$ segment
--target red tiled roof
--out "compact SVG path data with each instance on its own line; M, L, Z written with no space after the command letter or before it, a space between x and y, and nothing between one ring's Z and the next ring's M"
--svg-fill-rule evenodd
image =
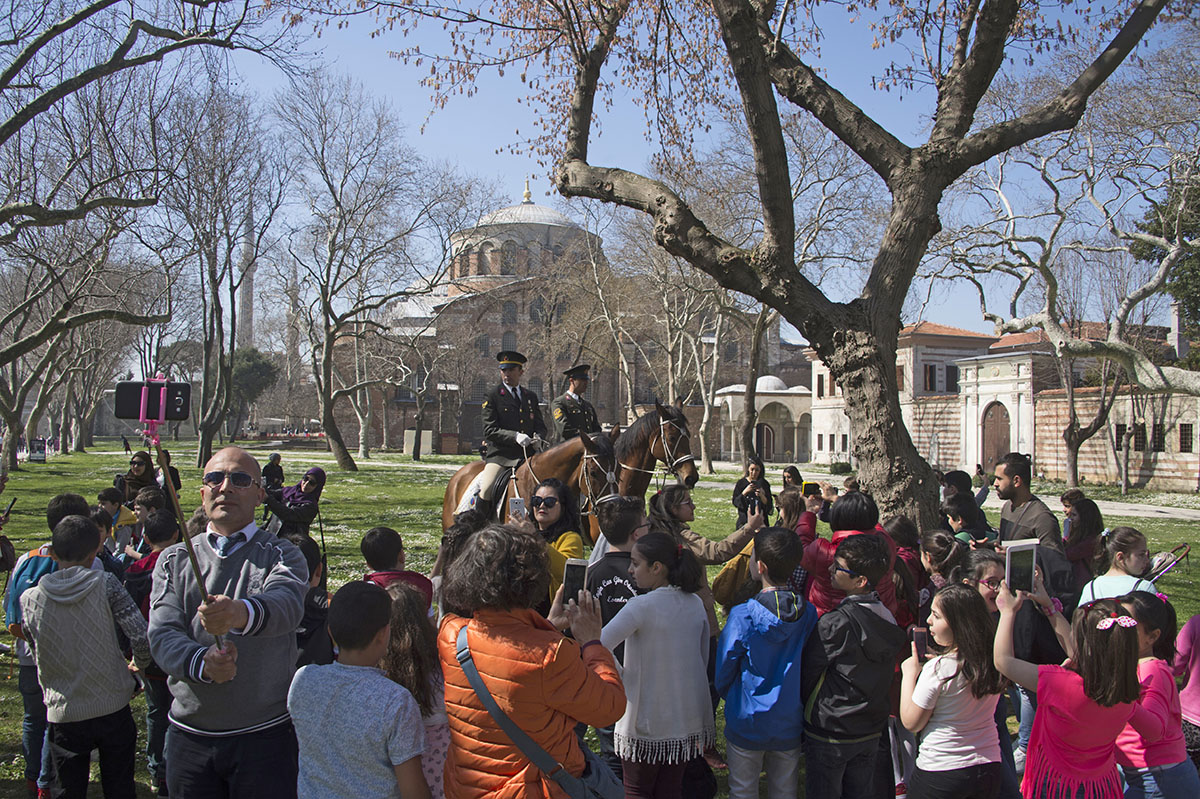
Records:
M977 338L995 340L995 336L925 321L921 321L914 325L906 326L899 333L900 337L916 335L930 335Z
M1049 344L1049 339L1041 328L1034 330L1004 335L990 346L990 350L1013 349L1039 344Z

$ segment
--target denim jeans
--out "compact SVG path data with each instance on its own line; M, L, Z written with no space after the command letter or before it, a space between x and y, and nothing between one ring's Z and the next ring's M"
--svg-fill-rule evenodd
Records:
M726 758L729 768L728 786L730 799L759 799L759 778L765 766L767 785L767 799L797 799L801 753L800 747L788 750L766 751L741 749L727 740L726 747Z
M1020 783L1015 770L1015 761L1012 749L1012 740L1007 725L1007 719L1009 707L1006 697L1002 695L998 699L995 717L1000 747L1001 765L1001 783L998 795L999 799L1021 799Z
M156 785L166 781L166 769L164 753L166 735L169 724L168 715L172 702L172 698L166 680L146 679L145 686L147 746L147 764L148 770Z
M298 744L292 724L287 722L264 730L226 737L217 737L192 734L171 724L166 736L167 779L170 796L175 799L296 799L298 772Z
M925 771L919 768L914 771L909 782L909 798L914 799L996 799L1001 785L1001 763L995 762L942 771Z
M822 799L870 799L874 782L875 763L880 744L877 737L854 743L828 743L807 738L803 745L806 761L806 796Z
M43 694L38 679L36 665L20 665L18 673L18 687L23 703L22 732L22 751L25 761L25 780L36 781L39 788L50 788L53 782L53 768L50 759L49 747L45 747L47 723Z
M1010 698L1013 702L1016 715L1019 722L1018 737L1018 746L1023 750L1027 750L1037 704L1036 694L1015 685L1010 690Z
M1191 759L1172 765L1142 769L1122 767L1122 771L1127 784L1125 799L1193 799L1200 796L1200 775Z
M83 721L48 724L47 744L65 799L86 799L92 749L98 749L101 783L105 799L134 799L136 793L134 781L137 731L130 709L127 705L119 711Z

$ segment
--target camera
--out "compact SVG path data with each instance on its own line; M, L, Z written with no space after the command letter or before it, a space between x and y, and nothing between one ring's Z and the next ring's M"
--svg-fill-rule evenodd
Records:
M190 384L181 382L172 382L157 380L147 381L123 381L117 383L114 398L114 414L116 418L139 420L181 421L188 419L190 414ZM165 398L165 416L162 411ZM144 417L142 410L144 401L145 410Z

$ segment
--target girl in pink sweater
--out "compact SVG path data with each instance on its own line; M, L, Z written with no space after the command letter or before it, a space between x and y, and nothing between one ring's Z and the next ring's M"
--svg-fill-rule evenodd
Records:
M1200 768L1200 615L1193 615L1184 626L1177 639L1177 652L1174 662L1173 672L1176 677L1182 676L1184 684L1180 694L1181 710L1183 721L1182 725L1188 753L1195 764Z
M1193 799L1200 796L1200 777L1194 764L1187 756L1182 728L1180 701L1171 668L1175 653L1176 616L1172 606L1155 594L1137 591L1117 600L1137 621L1139 651L1138 674L1142 694L1137 704L1145 717L1136 729L1128 724L1118 737L1116 757L1127 782L1126 799L1157 797L1164 799Z
M1014 657L1013 632L1016 611L1028 596L1024 591L1015 596L1003 581L996 600L1001 613L993 650L996 669L1022 687L1037 693L1038 711L1034 718L1021 790L1024 799L1121 799L1122 789L1114 755L1116 738L1131 720L1141 730L1138 703L1140 689L1137 678L1137 621L1114 600L1100 600L1078 609L1069 630L1056 604L1049 607L1048 614L1071 659L1068 666L1038 665Z

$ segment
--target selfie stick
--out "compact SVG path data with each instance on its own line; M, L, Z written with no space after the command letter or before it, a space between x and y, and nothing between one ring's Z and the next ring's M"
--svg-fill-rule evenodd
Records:
M139 421L147 425L144 435L152 441L164 476L164 484L179 524L180 531L195 578L202 592L203 601L207 601L209 595L205 581L196 557L193 544L170 472L169 466L163 451L158 430L158 424L166 422L167 394L167 381L161 372L142 387ZM161 384L160 393L158 419L147 417L147 409L152 383ZM218 649L224 649L221 636L213 636Z

